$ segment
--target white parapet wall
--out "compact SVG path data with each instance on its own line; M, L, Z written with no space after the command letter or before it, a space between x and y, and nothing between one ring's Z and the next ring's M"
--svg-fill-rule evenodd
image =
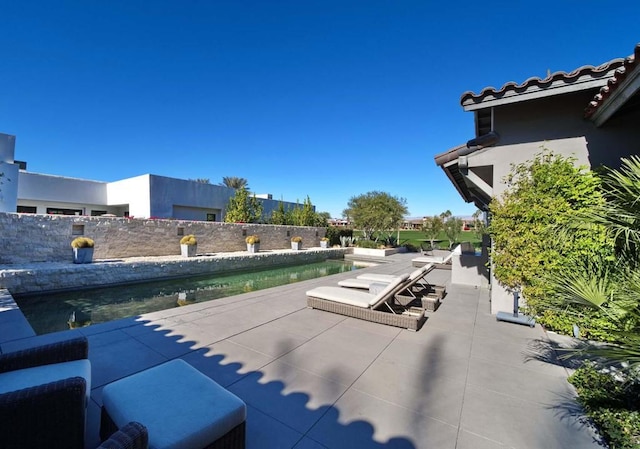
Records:
M488 259L486 251L482 253L476 253L474 247L469 244L462 244L455 248L452 257L452 275L451 280L452 284L457 284L473 286L481 288L487 288L489 284L489 273L487 265Z

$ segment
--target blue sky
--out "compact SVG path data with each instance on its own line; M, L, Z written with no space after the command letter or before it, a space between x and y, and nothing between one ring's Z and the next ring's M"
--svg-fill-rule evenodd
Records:
M245 177L255 193L272 193L274 198L302 202L308 195L319 210L339 216L350 198L376 189L406 199L411 217L436 214L448 209L457 215L470 215L476 209L464 203L433 159L434 155L474 138L473 115L462 111L459 100L462 93L530 78L629 56L640 37L631 24L640 11L640 5L614 8L602 2L564 0L547 7L526 2L349 1L127 0L38 1L22 0L2 4L0 87L0 132L16 135L16 159L27 161L29 171L108 181L149 173L178 178L207 178L218 184L224 176Z

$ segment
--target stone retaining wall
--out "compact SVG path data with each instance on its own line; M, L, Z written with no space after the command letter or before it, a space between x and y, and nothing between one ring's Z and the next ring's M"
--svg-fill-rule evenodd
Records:
M0 213L0 264L12 264L38 262L57 262L70 261L72 256L70 242L76 237L82 235L92 238L95 242L94 260L142 256L164 256L180 254L179 240L183 235L194 234L198 242L198 254L239 251L246 251L245 235L260 235L262 251L290 248L290 237L302 236L304 248L317 247L327 228L286 226L174 220L129 219L123 218Z
M123 260L99 261L91 264L55 263L44 263L25 266L6 267L0 270L0 288L8 289L12 294L30 294L83 288L125 284L145 281L176 278L259 268L268 268L279 265L306 264L325 260L329 258L341 259L347 249L336 248L299 251L286 251L264 252L253 254L246 253L224 254L213 256L200 256L192 258L170 257L154 258L134 258Z

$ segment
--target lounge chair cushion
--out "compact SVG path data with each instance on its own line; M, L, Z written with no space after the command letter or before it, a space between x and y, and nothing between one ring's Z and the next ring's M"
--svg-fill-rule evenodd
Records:
M115 424L121 428L131 421L142 422L149 431L149 448L196 448L207 447L246 420L246 405L242 400L203 374L181 359L176 359L109 384L103 388L103 406Z
M373 281L378 282L391 282L399 277L398 275L393 275L373 273L367 273L356 276L356 279L360 279ZM431 268L427 265L426 265L410 272L409 275L409 280L413 280L425 276Z
M364 308L369 308L371 300L377 296L363 291L353 290L332 286L322 286L306 292L307 296L341 303Z
M16 391L31 387L45 384L74 377L81 377L85 380L86 384L87 404L89 400L91 389L91 366L88 359L83 359L66 362L44 365L0 373L0 394Z
M378 281L365 279L351 278L352 279L347 279L339 281L338 285L342 287L353 288L359 289L368 290L372 284L377 283L385 284L384 280L383 282Z
M307 296L313 297L359 307L376 309L379 305L392 298L394 293L399 290L401 285L407 282L409 274L405 274L399 276L392 282L387 285L377 294L343 288L342 287L328 286L318 287L306 292Z

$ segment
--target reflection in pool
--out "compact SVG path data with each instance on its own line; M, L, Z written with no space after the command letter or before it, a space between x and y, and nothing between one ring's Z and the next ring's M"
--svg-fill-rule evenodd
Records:
M361 266L348 261L328 260L323 262L301 265L280 267L257 271L246 271L164 281L157 281L123 286L91 289L44 295L16 296L15 300L32 327L38 335L105 322L150 312L182 306L292 283L357 269Z

